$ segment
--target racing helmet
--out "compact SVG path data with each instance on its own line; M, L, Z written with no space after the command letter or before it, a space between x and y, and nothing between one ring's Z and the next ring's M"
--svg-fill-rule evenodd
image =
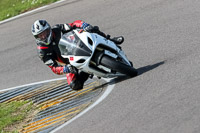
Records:
M52 37L52 32L51 27L46 20L36 20L32 26L32 34L33 34L35 38L38 43L42 43L46 45L49 45L51 43Z

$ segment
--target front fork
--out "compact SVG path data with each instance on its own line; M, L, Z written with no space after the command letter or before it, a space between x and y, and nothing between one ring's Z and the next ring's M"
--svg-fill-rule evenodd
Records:
M116 49L119 55L124 61L124 63L133 67L132 62L130 62L122 49L117 47L117 49Z

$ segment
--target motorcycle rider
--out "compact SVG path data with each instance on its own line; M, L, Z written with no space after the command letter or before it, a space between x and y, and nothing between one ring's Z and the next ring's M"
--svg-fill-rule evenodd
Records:
M88 79L89 75L89 74L86 73L81 71L79 73L76 68L71 65L70 65L69 61L63 58L62 57L59 49L58 46L59 41L62 35L63 34L68 32L74 29L79 28L83 29L85 31L89 32L96 33L110 40L119 45L119 44L123 43L124 39L122 36L118 37L110 38L110 35L107 35L99 30L98 26L93 26L81 20L77 20L72 23L59 24L55 24L52 28L46 20L36 20L32 26L32 30L31 28L32 33L36 40L38 52L38 54L40 58L46 65L50 67L53 72L59 75L64 74L66 74L68 85L74 90L79 90L83 88L84 82Z

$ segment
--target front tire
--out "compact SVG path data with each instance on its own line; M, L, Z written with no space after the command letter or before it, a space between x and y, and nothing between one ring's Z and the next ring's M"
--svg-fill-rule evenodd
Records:
M124 74L129 75L127 76L134 77L138 75L138 74L137 70L132 67L122 63L109 56L105 55L103 55L101 59L100 64L101 64L111 69L121 73Z

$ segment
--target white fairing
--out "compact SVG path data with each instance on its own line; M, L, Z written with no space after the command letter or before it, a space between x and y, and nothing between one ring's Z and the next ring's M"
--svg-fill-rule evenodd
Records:
M62 45L67 43L65 42L70 42L77 43L74 45L69 47L65 49L65 46L62 54L62 51L61 53L63 58L68 58L70 62L70 64L74 66L78 69L87 73L92 74L99 77L104 77L106 78L115 77L123 74L118 73L112 73L112 71L104 66L100 65L97 65L95 66L102 70L105 71L103 72L93 68L90 64L93 63L92 58L95 51L98 47L99 44L104 45L110 48L111 48L119 54L117 54L113 53L108 50L104 49L104 54L108 55L114 58L120 57L124 59L126 64L131 66L130 62L129 61L123 51L116 46L112 41L108 40L101 36L95 33L81 32L80 34L78 30L73 30L73 31L71 34L67 33L69 35L64 34L60 41L61 46ZM69 49L73 51L76 49L81 48L79 47L84 47L84 48L83 53L85 54L90 53L86 56L85 56L75 55L77 54L70 51L69 53ZM71 37L75 35L77 36L75 37ZM82 43L80 43L80 39L82 42ZM84 43L85 46L83 46L83 43ZM66 53L63 52L67 51ZM86 52L84 52L84 51L88 51ZM67 40L69 41L64 41ZM72 50L71 48L72 46Z

